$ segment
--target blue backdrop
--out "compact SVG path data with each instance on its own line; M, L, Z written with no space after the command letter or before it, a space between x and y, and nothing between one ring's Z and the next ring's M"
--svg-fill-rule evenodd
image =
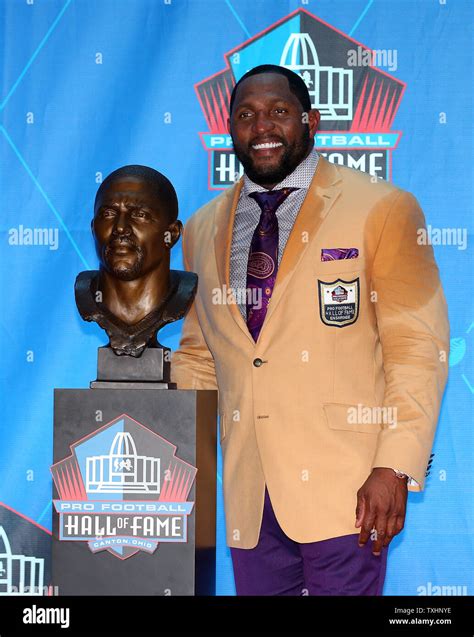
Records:
M50 529L53 387L87 387L96 372L96 348L105 341L100 329L81 320L74 304L73 285L77 272L97 266L89 226L94 196L102 177L123 164L149 164L166 174L177 188L182 221L232 182L239 166L229 148L224 126L228 91L246 69L263 62L285 63L303 73L311 87L326 73L326 94L318 96L323 118L318 146L334 161L353 165L390 179L417 196L425 212L449 305L452 336L449 380L434 448L435 453L425 493L410 495L406 529L393 543L384 594L473 594L473 472L472 399L474 395L472 277L472 5L472 0L57 0L1 0L2 47L0 119L2 267L1 366L3 393L0 444L0 501ZM225 544L222 494L219 490L218 541L218 593L234 593L230 554ZM181 323L168 326L160 340L174 349L178 344ZM181 268L180 247L174 248L172 267ZM368 46L374 51L370 68L363 64ZM348 84L328 92L345 74Z

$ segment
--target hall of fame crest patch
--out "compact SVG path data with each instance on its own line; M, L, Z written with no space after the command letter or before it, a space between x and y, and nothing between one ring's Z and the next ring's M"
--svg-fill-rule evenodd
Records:
M332 282L324 282L318 279L319 302L320 316L323 323L329 326L342 327L355 323L359 314L359 278L349 281L338 279Z

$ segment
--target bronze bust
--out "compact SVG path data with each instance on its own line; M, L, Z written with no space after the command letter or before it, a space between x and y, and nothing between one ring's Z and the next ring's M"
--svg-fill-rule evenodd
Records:
M178 219L178 203L176 193L170 181L158 171L145 166L129 165L118 169L108 175L97 191L91 225L100 266L98 271L87 271L79 273L75 285L75 296L78 309L84 320L97 322L108 334L110 347L117 356L140 357L145 349L161 347L156 338L157 333L164 325L182 318L193 301L197 283L197 274L170 269L170 252L182 233L182 224Z

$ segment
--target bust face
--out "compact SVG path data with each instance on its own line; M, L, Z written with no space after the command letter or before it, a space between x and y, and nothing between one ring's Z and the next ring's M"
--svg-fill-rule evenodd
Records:
M117 278L128 281L137 279L158 268L165 258L176 239L172 240L169 231L170 223L167 211L151 186L144 180L134 177L120 177L109 186L97 200L92 223L92 229L95 241L97 254L102 268Z

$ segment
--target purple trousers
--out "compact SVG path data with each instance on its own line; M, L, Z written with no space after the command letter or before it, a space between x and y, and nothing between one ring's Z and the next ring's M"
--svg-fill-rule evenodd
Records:
M386 568L387 548L383 549L380 556L374 556L371 550L373 541L369 541L362 549L358 545L358 533L310 543L299 543L292 540L284 533L278 523L273 511L269 495L266 488L263 516L258 545L252 549L231 548L236 589L237 595L361 595L376 596L382 594Z

